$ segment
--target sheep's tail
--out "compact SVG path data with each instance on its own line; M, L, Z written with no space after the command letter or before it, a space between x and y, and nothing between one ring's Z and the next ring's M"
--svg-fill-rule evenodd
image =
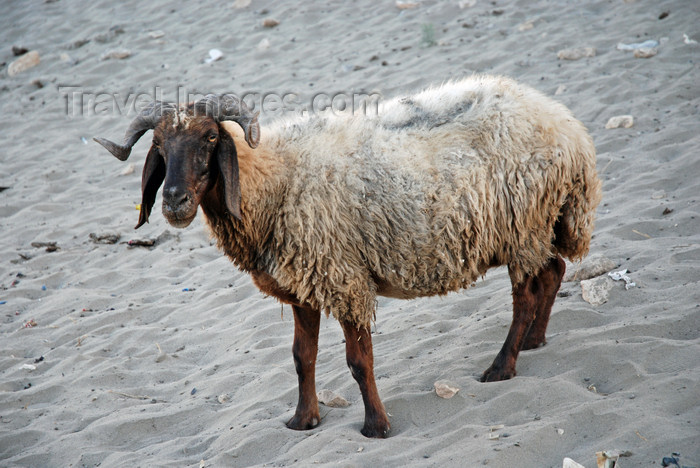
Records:
M601 199L601 183L598 177L595 165L595 150L589 138L586 144L578 146L579 150L578 160L583 163L575 174L571 189L561 210L554 227L554 244L559 254L573 261L581 259L586 256L589 250L594 224L596 209Z

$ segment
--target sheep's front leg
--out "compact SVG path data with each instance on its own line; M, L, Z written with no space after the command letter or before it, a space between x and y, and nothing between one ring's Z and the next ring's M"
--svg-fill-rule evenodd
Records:
M390 429L390 424L377 390L373 369L373 354L371 334L369 328L363 326L359 328L353 323L346 321L341 321L346 341L346 359L353 376L359 385L365 406L365 418L364 425L361 431L365 437L386 438Z
M514 377L517 357L535 317L538 307L542 300L543 290L541 282L537 276L528 276L522 283L513 285L513 320L508 334L502 348L490 367L484 372L481 378L481 382L488 382L506 380Z
M320 421L320 416L315 386L315 367L317 355L320 318L320 312L312 309L293 305L295 328L293 347L293 354L299 385L299 398L295 414L287 424L289 428L296 430L305 430L310 429L318 425Z

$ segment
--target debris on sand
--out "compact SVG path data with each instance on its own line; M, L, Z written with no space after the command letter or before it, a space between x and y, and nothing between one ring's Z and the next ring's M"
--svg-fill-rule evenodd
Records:
M334 408L343 408L349 406L350 404L345 398L328 389L323 389L317 394L318 401L326 406Z
M8 67L8 76L12 77L17 75L27 70L36 66L40 63L40 57L38 51L31 51L22 55L17 59L12 62Z
M598 306L607 302L609 298L609 293L613 286L612 280L606 276L581 281L582 295L583 299L591 305Z
M262 23L262 26L266 28L273 28L279 25L280 21L273 18L265 18Z
M606 129L627 128L631 128L634 124L634 117L631 115L621 115L617 116L614 116L609 119L605 126Z
M558 59L563 60L569 60L573 61L588 57L594 57L596 54L596 49L593 47L582 47L580 48L566 49L560 50L557 54Z
M445 380L441 380L434 383L434 387L437 395L442 398L447 399L451 398L458 393L460 389L453 383Z

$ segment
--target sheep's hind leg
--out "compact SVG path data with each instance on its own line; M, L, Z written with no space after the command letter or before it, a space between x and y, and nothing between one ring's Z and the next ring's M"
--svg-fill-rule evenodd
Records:
M506 339L500 351L490 367L482 375L481 382L490 382L510 379L516 375L516 362L518 354L524 342L526 336L534 320L538 307L543 298L543 287L537 276L527 276L524 281L518 284L513 284L513 320ZM514 278L511 273L511 280Z
M533 322L524 340L521 350L526 350L538 348L546 344L545 334L552 308L554 302L566 269L565 262L561 257L557 255L544 266L537 276L541 282L543 290L543 296L538 305L537 311Z
M348 365L361 390L365 408L365 421L361 432L365 437L386 438L390 429L390 424L377 390L373 369L373 359L372 340L369 328L363 326L358 329L356 325L347 321L341 321L346 341L346 356Z
M320 318L320 312L312 309L293 305L295 328L293 347L293 354L299 385L299 398L295 414L287 424L289 428L296 430L305 430L310 429L318 425L320 421L320 415L315 386L315 367L317 355Z

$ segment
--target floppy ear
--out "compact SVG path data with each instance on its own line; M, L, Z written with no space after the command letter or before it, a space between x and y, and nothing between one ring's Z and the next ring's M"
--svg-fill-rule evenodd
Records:
M166 171L166 166L163 159L154 145L152 145L147 155L142 174L142 199L138 224L135 226L135 230L147 222L159 188L165 179Z
M224 187L224 193L226 206L229 212L237 219L241 220L241 194L239 176L239 168L236 149L234 142L228 131L219 126L219 140L216 150L216 157Z

